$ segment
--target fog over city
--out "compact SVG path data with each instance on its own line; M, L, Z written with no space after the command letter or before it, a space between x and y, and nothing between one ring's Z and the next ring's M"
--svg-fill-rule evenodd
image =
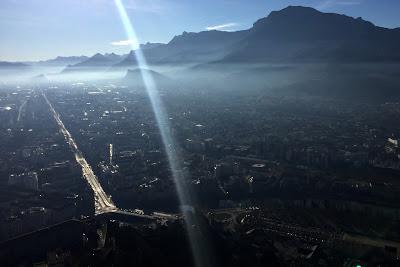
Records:
M0 80L0 266L382 266L398 266L400 258L400 53L399 2L386 0L379 4L373 1L255 1L251 5L245 1L191 2L144 0L82 1L4 1L0 6L0 32L5 40L0 49Z

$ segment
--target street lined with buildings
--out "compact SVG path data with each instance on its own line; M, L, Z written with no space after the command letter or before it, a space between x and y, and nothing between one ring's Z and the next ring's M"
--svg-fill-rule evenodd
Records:
M96 214L108 212L117 211L118 209L112 201L110 197L106 194L98 180L92 169L82 154L72 136L63 123L58 113L57 113L44 93L43 96L49 106L50 110L60 129L65 138L74 154L77 162L82 168L83 175L93 190L94 192L95 202Z

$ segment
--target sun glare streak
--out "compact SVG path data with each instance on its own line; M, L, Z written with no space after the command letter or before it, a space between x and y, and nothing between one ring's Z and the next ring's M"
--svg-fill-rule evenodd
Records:
M196 219L196 215L193 211L194 200L185 183L185 179L188 175L181 164L181 158L175 142L171 132L167 114L159 95L157 87L153 78L147 70L148 66L145 56L141 50L137 49L135 52L136 60L154 112L155 116L165 148L174 181L181 207L181 211L184 215L185 223L195 263L197 267L208 266L212 266L213 260L209 252L209 248L204 235L201 230L201 222ZM134 43L139 43L136 33L124 6L121 0L114 0L119 13L128 38L130 40L134 40ZM133 50L137 47L132 47Z

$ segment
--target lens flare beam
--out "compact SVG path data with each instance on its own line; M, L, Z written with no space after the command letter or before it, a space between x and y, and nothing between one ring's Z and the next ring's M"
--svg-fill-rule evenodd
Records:
M204 232L202 230L201 223L194 211L194 200L186 183L188 174L182 166L182 159L179 154L179 150L175 141L171 133L171 129L166 111L161 100L156 83L148 70L148 65L145 57L142 51L132 46L132 50L135 50L136 61L140 71L158 126L166 152L176 189L180 203L181 209L185 219L185 223L196 267L210 266L214 266ZM115 0L116 5L128 38L130 40L135 40L132 43L140 44L132 23L121 0Z

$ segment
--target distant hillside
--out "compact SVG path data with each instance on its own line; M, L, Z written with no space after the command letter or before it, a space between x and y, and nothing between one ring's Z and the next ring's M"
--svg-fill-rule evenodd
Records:
M164 45L166 44L160 43L152 43L148 42L144 44L140 44L140 49L145 50L145 49L149 49L159 47Z
M347 16L331 13L323 13L311 8L305 7L291 6L282 10L271 12L269 16L259 20L253 25L245 39L236 44L236 50L222 60L224 62L259 62L284 61L299 62L320 61L351 62L384 61L400 61L400 31L396 29L388 29L376 26L360 18L355 19Z
M324 13L308 7L290 6L279 11L271 12L268 16L257 21L249 30L233 32L213 31L207 31L196 33L189 33L185 32L181 35L175 36L167 45L158 45L142 50L149 64L171 64L178 63L235 62L261 63L279 62L400 62L400 28L388 29L376 26L370 22L366 21L361 18L356 19L348 16L331 13ZM137 65L134 50L125 59L115 65L115 67L128 67Z
M145 84L143 78L143 72L146 76L147 75L155 82L157 86L171 86L172 84L172 80L165 76L155 71L148 69L139 69L139 68L132 70L128 70L125 76L122 81L122 83L131 86L141 87L145 87Z
M239 41L246 35L246 31L233 32L213 31L205 31L197 33L191 33L185 32L181 35L175 36L168 44L142 49L142 51L149 64L165 64L188 63L203 63L222 58L232 51L230 48ZM115 68L136 66L137 64L134 50L126 58L114 66Z
M55 58L49 60L34 62L29 62L29 64L43 66L60 66L60 67L64 66L71 65L79 63L88 59L88 57L84 56L75 56L65 57L59 56Z
M116 55L115 53L107 54L102 55L104 54L97 53L91 57L79 63L72 65L67 66L67 68L62 72L81 71L91 71L100 69L111 66L122 59L122 56Z
M187 64L224 63L293 63L316 62L321 63L400 62L400 28L390 29L379 27L361 18L353 18L348 16L332 13L324 13L308 7L290 6L281 10L272 12L266 17L260 19L248 30L232 32L219 31L185 32L172 38L167 44L157 43L147 43L139 46L149 65L164 64ZM68 65L63 72L80 71L88 71L125 70L138 67L136 60L135 50L126 55L106 54L98 53L91 57L59 57L55 59L36 63L46 65ZM14 63L3 63L2 67L22 67L25 65L11 65Z
M39 74L41 75L37 75L31 78L31 82L38 83L45 83L49 82L49 81L48 77L44 74Z
M0 61L0 69L25 69L30 68L30 66L26 64L23 63L11 62Z

